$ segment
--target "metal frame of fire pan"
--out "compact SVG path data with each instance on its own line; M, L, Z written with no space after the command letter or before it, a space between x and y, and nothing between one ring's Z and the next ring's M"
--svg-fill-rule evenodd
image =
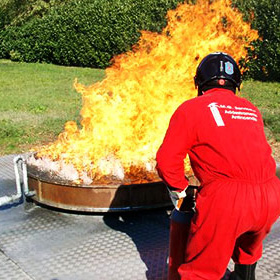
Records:
M37 173L27 171L29 191L36 193L32 197L32 199L40 204L66 210L86 212L115 212L139 210L167 207L172 205L166 186L163 182L157 182L141 184L121 185L117 184L101 185L74 185L68 182L64 183L44 177L40 177ZM277 163L276 175L280 178L280 163ZM197 181L192 181L193 185L197 185Z
M63 184L55 182L50 182L28 173L28 186L30 191L34 191L35 195L31 198L40 204L66 210L82 212L115 212L139 210L161 208L171 206L171 201L166 188L163 182L157 182L141 184L121 185L79 185Z

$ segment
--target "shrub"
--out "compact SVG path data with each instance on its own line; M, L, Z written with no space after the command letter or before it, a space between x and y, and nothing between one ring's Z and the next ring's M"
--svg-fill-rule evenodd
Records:
M245 76L260 80L280 81L280 0L233 0L233 5L240 9L244 16L245 20L251 20L253 28L258 30L261 39L258 40L252 43L254 47L254 51L249 50L249 59L247 66L249 70Z
M11 25L21 25L28 20L34 17L42 17L47 14L51 7L58 6L62 4L68 0L0 0L0 29L6 26Z
M9 58L16 61L53 63L62 65L85 66L103 68L108 66L112 57L128 50L136 43L140 35L139 30L147 30L160 32L167 22L165 17L167 10L175 8L178 3L186 1L182 0L146 0L140 1L124 0L7 0L5 5L0 6L0 43L0 58ZM252 43L254 50L249 50L249 61L245 63L248 70L245 74L245 77L261 80L280 81L280 0L232 0L232 4L242 12L245 20L251 21L252 27L258 30L262 38Z
M104 68L108 66L112 57L128 50L137 42L140 36L140 30L160 31L166 25L166 19L165 17L167 10L175 8L177 4L184 0L146 0L142 1L124 0L73 0L62 6L52 8L48 14L41 18L33 18L22 25L18 26L10 26L0 32L0 57L5 58L10 58L14 60L29 62L42 62L53 63L63 65L84 66Z

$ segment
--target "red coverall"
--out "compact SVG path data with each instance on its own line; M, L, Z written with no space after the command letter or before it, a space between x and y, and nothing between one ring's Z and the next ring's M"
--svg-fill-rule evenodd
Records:
M280 213L280 180L275 176L276 164L271 155L271 149L265 138L262 118L257 108L248 101L235 95L229 90L216 88L206 91L204 95L184 102L175 112L172 117L163 142L157 154L157 167L159 174L166 183L180 191L187 187L188 182L184 174L184 158L189 155L192 167L196 176L201 181L201 187L197 196L196 212L192 220L189 238L186 247L185 263L178 268L182 279L192 280L196 279L217 280L222 278L231 257L235 263L244 264L253 264L262 256L262 242Z

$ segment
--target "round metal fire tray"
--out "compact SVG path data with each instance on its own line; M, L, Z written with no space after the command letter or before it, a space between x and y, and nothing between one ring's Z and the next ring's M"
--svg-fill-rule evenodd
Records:
M32 198L34 201L44 205L66 210L86 212L111 212L128 211L166 207L171 205L171 201L166 188L163 182L157 182L140 184L122 185L118 184L100 185L76 185L68 181L62 182L53 176L45 176L36 172L28 167L28 183L29 191L35 191L35 194Z

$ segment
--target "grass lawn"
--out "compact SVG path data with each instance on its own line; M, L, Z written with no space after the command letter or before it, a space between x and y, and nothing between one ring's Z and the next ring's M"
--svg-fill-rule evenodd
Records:
M280 139L280 83L267 83L255 81L244 81L244 87L242 91L243 92L243 96L251 101L259 108L262 113L265 125L266 125L267 129L268 127L278 142Z
M17 63L6 60L0 60L0 155L24 152L28 151L31 147L52 141L61 132L66 121L79 119L79 113L82 105L80 96L73 87L74 78L78 78L78 81L86 85L89 85L104 77L104 71L95 69L72 67L65 67L53 65L32 63Z
M78 93L74 90L73 85L74 80L76 77L81 84L89 85L104 78L104 70L86 68L70 67L66 67L53 65L32 63L18 63L7 60L0 60L0 155L21 153L26 152L32 147L46 143L55 140L57 136L63 129L65 122L69 120L79 121L79 112L82 107L81 98ZM268 139L273 149L275 158L280 162L280 83L267 83L252 81L245 81L242 91L242 95L258 106L263 115Z
M265 126L265 130L268 141L272 147L273 155L277 162L280 162L280 83L265 82L253 81L245 81L242 91L242 96L249 100L258 107L262 114Z

